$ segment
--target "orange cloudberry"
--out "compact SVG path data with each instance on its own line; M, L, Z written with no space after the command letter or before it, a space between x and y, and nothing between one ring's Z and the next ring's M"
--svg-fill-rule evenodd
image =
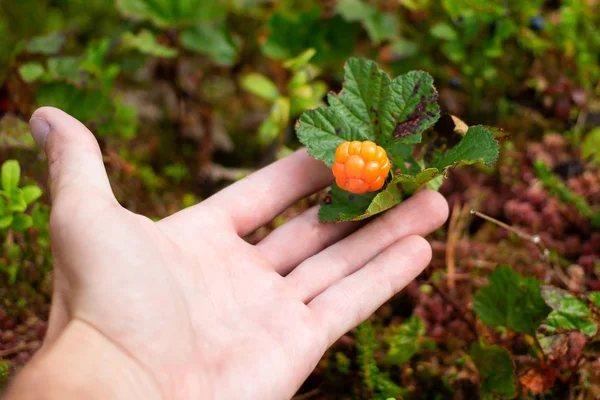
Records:
M385 150L381 147L370 141L355 141L349 142L348 141L339 145L336 150L335 160L332 169L337 185L344 190L356 194L360 194L381 189L389 172L391 165Z

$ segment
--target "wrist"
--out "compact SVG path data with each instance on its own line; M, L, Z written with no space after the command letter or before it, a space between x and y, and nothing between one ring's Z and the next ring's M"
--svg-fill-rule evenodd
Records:
M153 380L136 361L132 359L95 329L82 321L74 320L68 325L60 336L49 348L43 347L40 351L18 376L9 391L7 400L29 399L34 400L65 400L86 398L92 400L100 399L131 400L162 400L159 389Z

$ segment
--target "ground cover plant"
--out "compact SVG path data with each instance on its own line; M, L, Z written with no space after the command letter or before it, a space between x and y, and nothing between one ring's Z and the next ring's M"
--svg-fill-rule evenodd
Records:
M418 279L330 349L298 393L296 399L600 399L600 30L600 3L594 0L524 1L440 0L281 0L26 0L0 2L0 365L0 380L5 384L38 349L45 334L52 282L52 264L47 226L49 211L45 163L28 132L27 119L38 105L56 105L83 121L98 136L115 194L126 208L158 219L199 201L252 171L304 145L314 157L331 166L348 161L335 152L344 141L371 142L385 150L389 166L380 158L382 185L362 194L342 189L349 175L326 191L302 200L247 239L256 242L276 227L315 204L321 204L320 218L327 223L374 217L424 187L438 189L450 202L451 215L447 224L428 238L435 252L431 265Z

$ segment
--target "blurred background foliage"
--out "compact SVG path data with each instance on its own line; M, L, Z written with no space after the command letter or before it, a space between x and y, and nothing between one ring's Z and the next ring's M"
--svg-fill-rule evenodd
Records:
M302 111L320 106L328 90L340 90L344 61L352 55L371 58L394 76L419 68L433 74L442 110L473 124L483 123L504 128L503 153L497 166L458 173L441 187L453 209L449 225L431 237L435 255L430 270L359 329L342 338L319 365L297 398L339 399L344 398L521 398L600 399L600 361L593 351L595 339L575 327L553 326L561 332L561 348L549 348L544 338L556 321L545 321L543 331L519 330L514 319L536 317L542 320L558 308L541 298L540 283L556 285L575 297L600 289L600 234L598 230L600 194L600 6L598 0L280 0L0 0L0 159L3 163L0 197L0 300L0 381L33 355L45 333L51 286L51 261L47 226L48 212L44 161L30 137L26 121L37 106L56 105L84 122L98 136L116 195L125 207L158 219L202 200L222 187L298 147L293 125ZM506 288L523 294L534 311L500 319L482 288ZM541 239L542 245L473 217L467 210L474 207ZM248 239L254 241L319 200L318 196L302 201ZM580 297L587 310L585 322L600 324L593 299ZM510 264L515 272L487 277L498 264Z

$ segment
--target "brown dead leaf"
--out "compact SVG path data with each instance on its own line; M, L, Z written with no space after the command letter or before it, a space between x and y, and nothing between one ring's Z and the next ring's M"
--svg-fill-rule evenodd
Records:
M541 366L534 367L528 370L520 379L521 384L530 390L537 393L542 393L553 387L555 380L559 376L559 372L554 367L545 367Z

